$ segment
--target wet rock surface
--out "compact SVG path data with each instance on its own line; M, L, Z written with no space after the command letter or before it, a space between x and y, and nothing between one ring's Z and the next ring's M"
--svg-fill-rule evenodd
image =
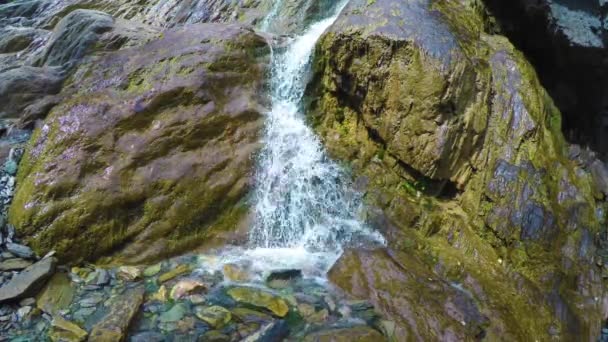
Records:
M604 264L605 201L601 189L603 164L584 148L577 149L580 161L570 160L569 146L561 132L560 113L547 95L530 64L506 39L487 30L487 20L473 3L412 1L396 3L379 0L370 3L354 0L349 3L336 22L317 45L313 80L309 86L310 118L333 156L349 162L369 206L367 222L382 231L391 250L416 255L422 264L415 274L425 274L424 267L431 270L446 283L458 284L482 304L479 309L489 320L468 332L474 336L482 330L487 339L509 336L514 339L580 336L595 340L606 317L599 303L605 295L600 265ZM385 281L399 284L405 281L402 273L389 271ZM429 309L441 311L441 303L427 303ZM411 322L395 319L398 327L407 327ZM386 301L375 301L376 307L381 311ZM569 278L579 280L567 286L564 280ZM533 311L536 315L527 319L521 316ZM463 334L458 328L445 333ZM434 329L419 329L424 333Z
M208 240L225 226L237 223L246 211L245 205L238 205L249 189L254 154L258 146L258 133L262 124L264 72L269 50L265 40L250 30L236 26L201 24L165 32L163 38L140 47L124 49L104 56L79 68L64 87L65 99L55 107L40 128L36 130L21 165L17 190L10 217L21 235L30 237L31 246L42 253L54 248L62 260L94 259L112 253L131 260L158 259ZM126 240L131 242L121 251L114 250Z
M569 141L589 146L602 154L604 160L606 160L608 149L606 134L608 127L608 106L606 89L608 88L608 5L602 1L572 1L568 0L514 1L508 4L502 1L484 0L491 14L495 16L502 32L512 40L517 47L525 53L535 67L542 81L564 116L564 134Z
M41 310L16 321L6 329L2 330L2 334L10 339L38 340L57 339L100 341L198 341L277 341L281 340L332 341L354 340L369 341L381 341L386 340L380 315L375 312L370 302L353 300L312 279L298 278L289 286L277 291L264 287L263 283L253 282L238 286L224 279L222 274L212 269L206 269L196 256L185 256L160 262L160 274L181 266L190 271L165 282L161 282L158 274L131 281L119 277L119 268L102 269L89 266L75 267L65 273L64 267L51 279L42 295L23 304L30 305L34 302ZM175 299L156 296L160 289L192 281L207 284L207 291L187 294ZM267 309L261 298L270 298L273 303L280 303L282 318L275 315L271 309ZM108 284L98 285L99 274L108 274Z

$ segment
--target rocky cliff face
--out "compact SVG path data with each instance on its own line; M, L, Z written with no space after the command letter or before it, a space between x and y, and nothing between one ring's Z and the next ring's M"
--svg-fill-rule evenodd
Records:
M478 2L420 1L391 2L379 0L371 2L352 0L336 23L318 44L314 80L309 90L311 119L333 156L350 162L372 208L368 218L370 223L385 231L391 248L422 259L442 281L460 286L477 300L481 312L490 319L482 331L488 338L513 339L584 336L591 341L599 331L599 324L606 314L603 309L604 287L601 275L604 256L601 243L605 228L606 193L591 167L594 163L604 170L603 164L582 158L575 147L571 152L561 133L560 113L541 85L531 64L503 37L486 33L487 19ZM447 330L461 340L480 332L452 327L454 318L445 302L445 322L412 321L411 315L401 316L401 327L410 335L425 339L444 338ZM398 305L376 298L378 306L391 313ZM334 277L338 284L344 284L340 272Z

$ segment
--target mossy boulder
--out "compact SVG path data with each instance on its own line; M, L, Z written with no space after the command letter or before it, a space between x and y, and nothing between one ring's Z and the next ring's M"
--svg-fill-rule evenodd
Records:
M160 258L198 246L218 232L233 228L247 211L244 200L250 186L250 180L266 98L264 94L265 74L269 51L266 41L249 29L237 26L200 24L164 32L161 38L144 45L99 55L80 67L67 81L62 92L65 96L34 133L20 166L15 196L8 219L39 254L54 248L63 262L75 262L113 255L112 261L138 262Z
M590 169L571 160L561 130L560 114L540 84L534 71L524 57L503 37L486 33L488 19L479 1L424 1L352 0L317 45L313 78L308 90L310 120L334 157L349 162L370 209L367 216L369 224L383 231L392 250L413 254L440 278L461 286L485 306L479 308L491 321L484 334L500 339L546 339L550 336L596 338L607 315L600 305L605 295L600 269L606 254L602 247L606 204L596 192Z

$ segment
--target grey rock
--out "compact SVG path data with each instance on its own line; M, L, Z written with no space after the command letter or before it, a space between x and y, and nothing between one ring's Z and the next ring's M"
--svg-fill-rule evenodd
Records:
M604 163L599 160L595 160L591 165L590 170L595 184L600 192L602 192L606 196L608 196L608 169Z
M19 304L21 306L31 306L35 304L36 303L36 299L32 297L28 298L26 298L20 301Z
M26 259L30 259L35 257L35 253L28 247L20 244L14 243L7 243L6 245L6 249L11 253L19 257Z
M19 271L29 267L32 263L33 262L22 259L17 258L13 258L11 259L7 259L1 262L0 263L0 271Z
M113 18L109 15L103 12L91 10L78 9L69 14L58 23L49 42L46 50L42 57L34 64L38 66L60 66L68 64L72 65L85 56L91 46L98 40L100 35L112 29L113 25Z
M0 101L3 105L0 108L0 118L5 117L18 117L26 107L32 104L46 95L57 94L60 90L63 79L63 75L61 70L50 68L42 68L26 66L0 71Z
M0 53L11 53L20 51L25 49L39 37L45 35L47 31L27 27L9 26L4 28L0 29Z
M0 303L30 297L36 293L45 283L48 278L52 275L55 269L57 261L56 259L51 257L42 260L34 264L15 276L8 282L3 285L0 289Z
M103 269L99 269L98 272L96 280L96 285L100 286L107 285L110 281L110 274L107 270Z
M80 301L80 306L84 308L88 308L97 306L100 303L104 300L103 295L96 293L96 294L90 297L88 297Z

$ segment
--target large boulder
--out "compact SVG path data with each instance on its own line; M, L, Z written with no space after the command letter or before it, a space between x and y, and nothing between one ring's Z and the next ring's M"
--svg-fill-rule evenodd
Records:
M391 249L415 254L441 277L462 286L479 300L490 302L488 336L510 335L515 339L534 337L542 341L552 334L565 338L595 339L607 314L600 303L606 299L600 265L605 264L606 250L593 243L602 239L606 202L595 192L594 178L588 168L571 160L561 129L560 113L542 87L529 63L504 37L486 33L487 19L474 1L425 1L352 0L317 45L313 79L308 90L311 121L334 157L350 162L369 207L368 222L383 231ZM532 309L535 316L525 316Z
M70 94L53 109L41 127L35 131L20 166L15 197L8 216L19 232L39 253L55 248L61 260L75 262L111 254L132 262L160 258L200 244L212 235L234 227L247 211L243 200L248 192L265 104L265 69L268 61L269 47L264 39L246 27L211 24L200 24L164 32L162 38L141 46L106 54L78 69L68 81L62 93Z
M4 104L0 108L0 118L15 117L20 116L24 109L31 105L38 100L48 95L56 94L60 92L64 74L62 70L52 67L42 67L22 66L0 71L0 103Z
M109 15L102 12L91 10L75 10L68 15L59 22L46 46L45 51L35 63L35 65L44 66L61 66L70 63L74 63L86 55L91 46L97 41L102 34L111 30L114 25L114 19Z

